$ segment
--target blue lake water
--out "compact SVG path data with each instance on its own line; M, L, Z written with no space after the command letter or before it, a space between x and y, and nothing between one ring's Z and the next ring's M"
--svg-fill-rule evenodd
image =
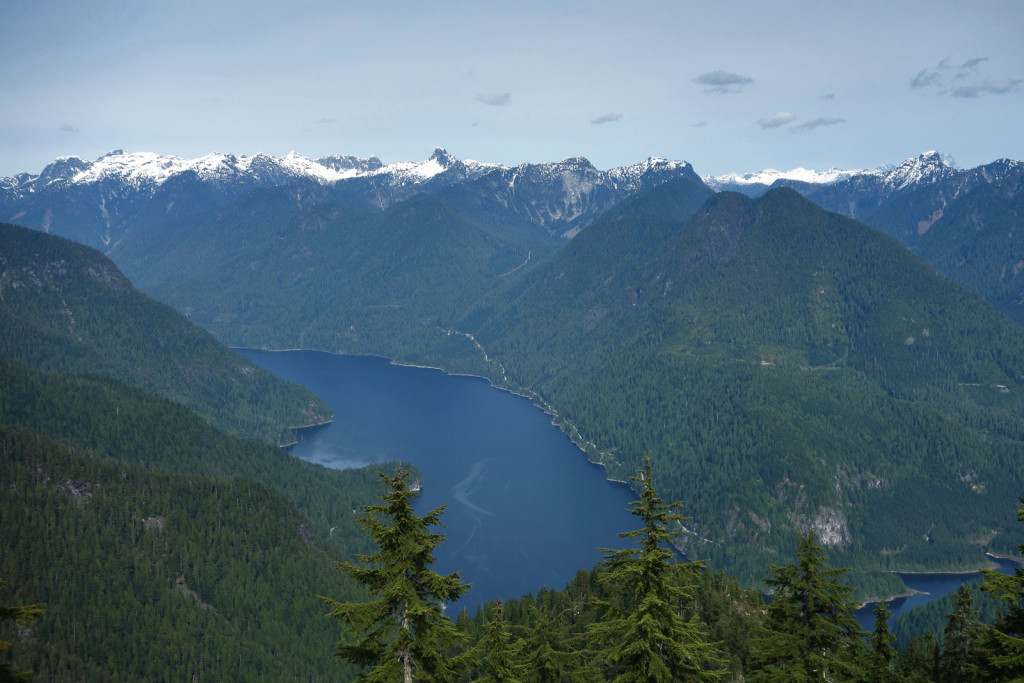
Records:
M529 400L496 389L480 378L447 375L437 370L397 366L377 357L341 356L312 351L271 352L242 349L240 353L283 378L302 384L326 400L334 412L333 424L299 431L300 441L290 451L298 457L338 469L399 460L413 463L423 476L424 489L416 504L418 515L447 503L442 520L447 539L437 550L435 570L444 573L460 570L473 588L455 607L471 609L488 600L516 598L546 586L561 590L579 569L589 569L602 559L601 547L621 548L630 546L617 533L639 527L639 521L627 511L634 494L624 485L607 481L603 469L587 462L583 453ZM897 615L954 591L963 581L976 580L977 575L927 574L903 576L908 587L922 593L890 602L890 609ZM856 613L864 629L872 630L872 605ZM1012 563L1001 562L1002 571L1012 571Z
M970 573L908 573L900 575L908 589L915 592L913 595L897 598L889 602L889 608L893 615L890 621L890 625L895 618L915 608L954 592L962 583L981 581L981 575L975 571ZM873 613L874 603L858 610L855 615L864 630L873 631L874 619ZM991 561L1000 572L1012 574L1016 565L1010 560L997 559Z
M494 388L480 378L447 375L437 370L396 366L381 358L342 356L310 351L273 352L242 350L241 354L285 379L304 385L327 401L334 412L334 423L300 432L300 441L290 451L298 457L336 469L399 460L412 463L423 476L423 493L415 505L418 515L447 503L442 520L446 539L437 550L435 569L443 574L460 569L473 590L456 605L473 610L484 601L519 597L546 587L562 589L579 569L589 569L602 559L601 547L622 548L631 544L617 535L641 525L627 510L635 495L624 485L607 481L603 469L588 462L581 450L550 422L550 417L524 398Z

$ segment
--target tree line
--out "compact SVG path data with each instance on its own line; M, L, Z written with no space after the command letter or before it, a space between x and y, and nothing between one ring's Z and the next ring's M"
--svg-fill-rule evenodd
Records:
M639 529L621 534L636 541L637 548L606 551L605 561L591 572L581 571L564 591L546 591L514 601L488 603L471 618L465 610L453 622L443 608L469 590L458 571L444 576L432 571L433 551L444 539L437 531L445 506L416 517L411 504L418 494L407 486L408 473L378 474L385 488L381 504L366 506L358 519L377 545L377 551L337 565L373 596L362 602L322 598L343 629L334 656L358 668L360 681L681 681L929 681L1020 680L1024 673L1024 569L1008 575L985 569L981 589L1001 605L993 624L979 622L969 587L959 588L940 638L932 634L912 638L899 649L889 627L890 612L885 602L877 603L872 631L863 631L853 614L857 607L851 587L842 582L847 570L831 566L813 531L800 535L793 562L769 567L766 598L696 562L679 559L670 542L683 520L679 503L665 503L656 492L649 458L635 479L641 492L630 510L642 523ZM1023 506L1017 516L1024 523Z

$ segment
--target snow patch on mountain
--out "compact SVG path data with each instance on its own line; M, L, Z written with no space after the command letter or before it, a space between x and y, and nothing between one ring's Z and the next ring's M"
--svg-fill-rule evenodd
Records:
M86 185L115 182L137 190L154 190L172 177L192 172L203 182L225 183L247 177L263 185L281 184L297 179L309 179L326 185L357 178L378 178L403 185L416 185L449 173L453 181L473 180L493 171L507 173L511 183L523 175L542 176L553 174L561 177L571 185L578 186L587 178L626 190L637 189L652 177L677 175L693 169L687 162L652 157L638 164L599 171L584 157L572 157L559 162L537 164L524 163L514 168L498 164L458 159L439 147L426 161L406 161L384 164L378 157L362 158L351 156L333 155L314 160L293 151L281 158L260 153L250 157L217 152L193 159L147 152L127 152L115 150L91 162L76 156L59 157L38 175L20 174L12 178L0 178L0 188L20 194L37 192L51 186Z
M705 176L701 179L714 189L731 185L761 185L770 186L778 180L784 180L816 184L831 184L850 177L863 174L869 172L862 170L848 170L832 168L826 171L819 171L799 167L786 171L782 171L771 168L749 173L733 173L716 176Z
M934 151L928 151L916 157L912 157L897 165L887 165L872 169L849 170L832 168L826 171L818 171L799 167L786 172L771 168L749 173L733 173L715 176L708 175L701 178L710 188L717 190L730 187L754 186L758 185L768 187L779 181L786 181L825 185L837 183L855 177L877 177L892 191L897 191L916 184L935 182L956 172L958 168L950 155Z
M915 158L909 158L897 167L878 172L884 179L886 185L894 191L900 190L912 185L935 182L956 172L956 166L951 156L935 151L928 151Z

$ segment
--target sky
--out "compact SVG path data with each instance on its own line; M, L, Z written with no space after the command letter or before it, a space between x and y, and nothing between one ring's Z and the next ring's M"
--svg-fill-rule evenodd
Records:
M856 2L707 0L505 1L205 0L198 2L5 0L0 6L0 176L39 172L57 156L97 157L115 149L192 158L211 153L377 156L386 163L424 160L439 146L461 159L512 165L584 156L600 170L633 164L652 156L689 161L700 175L775 169L876 168L934 149L947 154L966 169L1002 158L1024 159L1024 0L860 0Z

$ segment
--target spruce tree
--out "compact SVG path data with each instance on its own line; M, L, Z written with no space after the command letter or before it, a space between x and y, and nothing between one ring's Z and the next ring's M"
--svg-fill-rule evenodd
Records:
M795 564L784 566L772 565L766 583L772 590L765 626L760 630L750 658L750 681L856 680L860 675L864 662L864 634L853 615L856 606L852 599L850 587L839 583L839 578L847 570L827 567L827 558L822 547L818 545L813 530L801 536Z
M707 641L706 631L695 614L688 619L683 616L683 601L692 597L695 582L692 573L701 570L699 563L674 563L675 552L666 547L671 537L669 526L687 519L675 510L683 506L680 502L665 504L655 491L649 457L640 476L632 478L643 486L640 499L630 504L632 514L642 518L642 529L621 533L622 537L638 539L639 549L604 550L606 571L600 578L615 585L624 595L622 606L606 604L604 618L590 627L590 632L603 648L598 655L617 682L640 681L718 681L725 673L718 648Z
M431 531L431 526L439 526L444 505L417 518L411 503L420 494L410 490L406 480L409 473L399 471L392 477L378 473L387 490L380 505L367 505L358 519L359 524L368 530L379 550L375 555L358 555L359 564L339 562L338 567L367 588L377 599L363 603L343 602L322 598L330 607L329 616L341 621L342 633L335 657L369 669L359 680L385 683L423 681L450 681L457 677L465 661L446 654L464 638L443 611L444 604L459 599L470 587L461 581L461 571L442 576L430 569L434 562L433 550L443 541L444 535Z

